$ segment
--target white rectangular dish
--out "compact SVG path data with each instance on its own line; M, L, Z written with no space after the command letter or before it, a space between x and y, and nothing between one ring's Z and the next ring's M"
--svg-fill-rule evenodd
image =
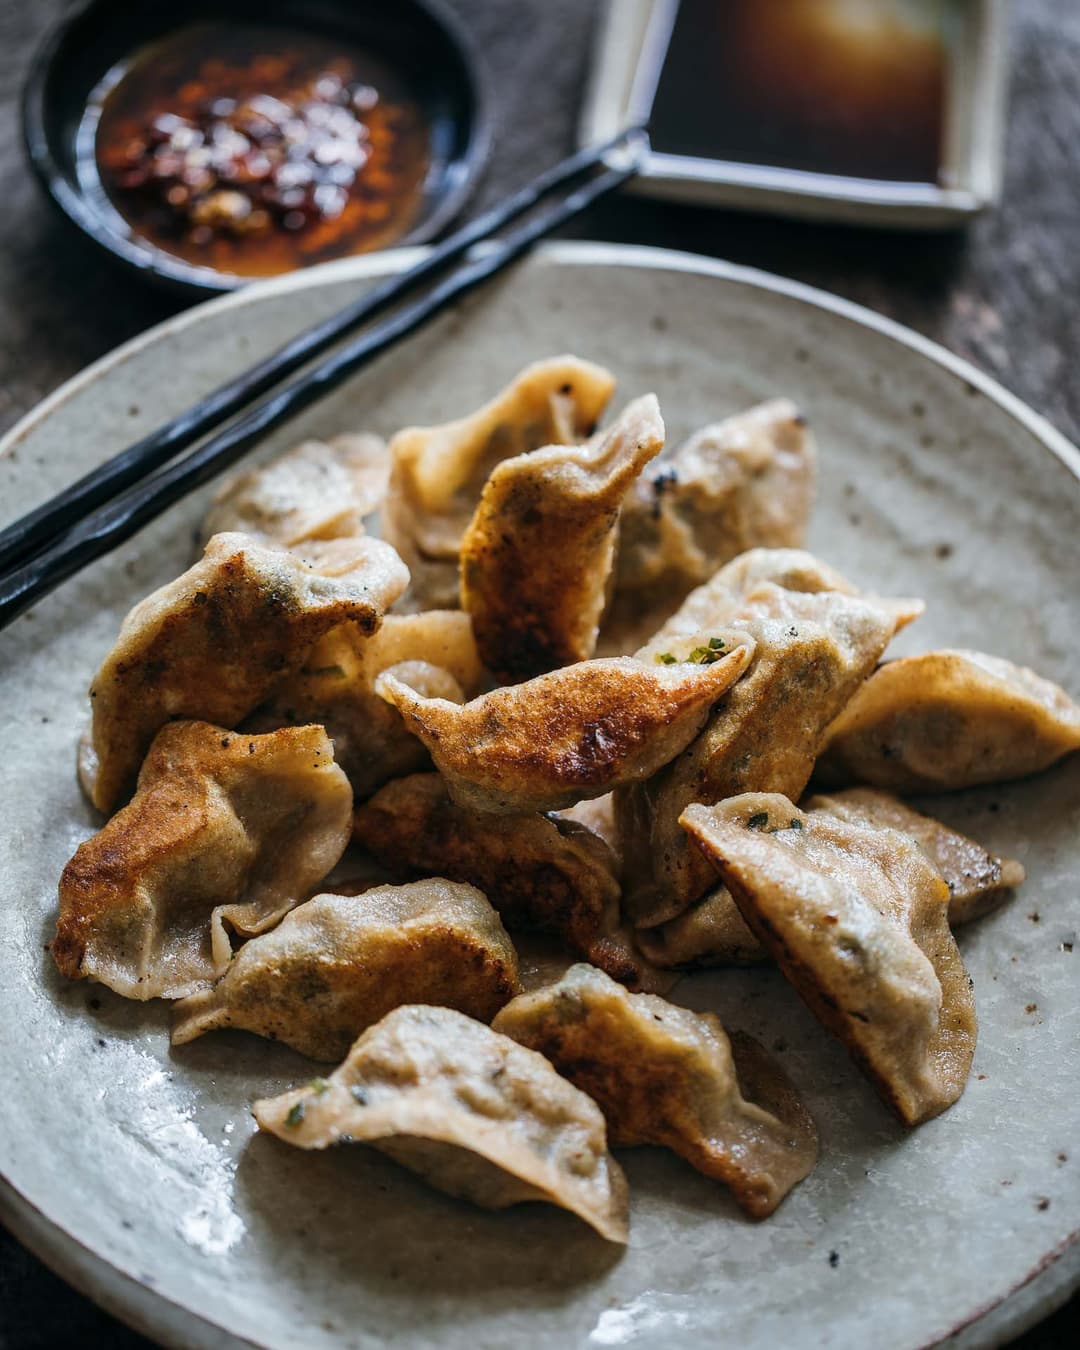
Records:
M939 184L853 177L724 159L651 151L630 190L656 198L769 212L803 218L905 228L939 228L959 225L998 200L1001 188L1007 69L1005 0L940 0L946 59ZM627 123L648 120L679 7L679 0L605 0L600 17L592 70L579 125L582 146L612 137Z

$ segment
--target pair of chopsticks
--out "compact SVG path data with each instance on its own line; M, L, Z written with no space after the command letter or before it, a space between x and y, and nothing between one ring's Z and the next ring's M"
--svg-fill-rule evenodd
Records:
M0 628L7 624L74 573L131 537L168 507L233 464L262 437L309 406L448 305L519 258L535 244L637 173L647 142L643 129L634 126L607 142L567 158L445 240L411 269L374 285L363 297L302 333L168 423L115 456L0 532ZM561 188L566 195L502 238L491 237ZM614 150L629 150L624 163L593 173ZM349 340L287 383L281 383L347 336ZM407 304L397 304L429 280L432 288ZM460 267L437 279L461 258ZM381 322L362 326L383 314Z

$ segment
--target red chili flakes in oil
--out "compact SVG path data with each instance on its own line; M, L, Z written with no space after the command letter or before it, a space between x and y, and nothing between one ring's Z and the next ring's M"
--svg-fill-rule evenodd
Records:
M269 275L386 245L405 233L416 216L429 160L429 128L400 80L369 57L322 37L254 25L230 24L187 28L137 57L103 102L95 145L98 171L111 199L136 234L190 263L237 275Z

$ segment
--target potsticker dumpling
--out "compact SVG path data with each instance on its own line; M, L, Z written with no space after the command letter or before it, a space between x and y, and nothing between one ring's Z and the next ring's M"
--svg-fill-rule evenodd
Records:
M643 964L620 927L617 861L602 839L578 823L543 814L505 815L474 811L453 803L439 774L418 774L389 783L355 812L354 839L384 866L435 873L469 883L483 891L512 931L530 927L559 936L571 949L626 983L637 986L643 977Z
M202 559L184 574L144 599L126 616L116 643L91 684L92 720L88 751L81 760L81 777L95 807L108 812L132 785L145 753L159 728L170 719L193 718L235 728L288 673L302 666L312 645L337 625L350 620L366 633L375 632L387 607L404 591L409 575L392 547L370 537L331 542L322 549L318 568L289 553L255 544L243 534L220 534L211 540Z
M690 805L682 815L683 825L722 876L745 919L816 1017L850 1049L881 1095L907 1125L915 1125L941 1112L960 1096L968 1078L977 1038L973 990L948 924L948 886L915 841L895 829L857 824L827 812L805 813L779 794L747 793L714 806Z
M321 726L290 728L260 736L241 735L203 722L175 722L161 728L143 764L135 796L100 832L81 845L63 871L59 888L59 918L51 952L61 972L72 978L91 977L130 999L179 998L207 987L231 960L230 930L248 937L268 930L334 867L349 843L353 796Z
M712 706L740 676L752 656L754 639L725 630L692 647L688 641L669 655L670 661L613 658L581 662L516 685L491 691L463 705L422 696L401 677L401 668L392 668L376 679L376 692L399 709L409 729L424 743L456 803L477 810L518 814L567 807L584 798L601 795L615 786L647 777L682 751L699 731Z
M333 741L336 759L346 773L358 799L366 798L389 780L423 768L431 763L424 745L406 729L400 713L374 692L375 680L384 669L408 662L410 679L426 693L460 703L479 693L484 677L468 616L460 611L427 611L417 614L388 614L377 632L369 636L353 625L341 625L313 646L302 668L275 688L271 696L247 724L256 730L315 722L322 724Z
M886 662L862 687L829 728L814 778L826 786L861 783L904 794L959 789L1023 777L1045 770L1063 756L1080 749L1080 708L1058 685L1004 659L969 650L943 650Z
M626 850L628 912L636 925L650 928L680 914L716 885L715 874L679 828L679 815L690 802L712 803L744 791L780 791L797 800L809 779L823 731L871 671L897 627L893 603L834 591L808 592L787 590L763 581L742 600L739 613L726 632L743 629L755 639L755 658L743 677L711 713L703 730L684 752L649 781L618 791L616 803ZM682 639L660 636L643 650L642 656Z
M606 1118L612 1146L659 1145L672 1149L702 1173L728 1185L741 1208L757 1219L770 1215L790 1189L809 1173L817 1158L817 1132L812 1119L779 1068L751 1038L741 1038L741 1056L714 1014L695 1013L650 994L631 994L599 970L578 963L556 984L518 996L501 1010L493 1028L545 1056L557 1070L596 1101ZM745 1063L748 1081L740 1086Z
M536 362L524 368L499 395L468 417L436 427L404 429L390 443L391 470L389 488L381 519L385 537L397 548L411 570L412 582L408 598L416 609L457 607L459 587L459 549L489 474L500 461L548 446L573 444L592 434L614 388L614 377L603 368L569 355Z
M502 461L493 469L461 544L461 603L471 616L484 665L503 683L525 679L593 656L614 560L620 504L631 482L663 446L664 426L655 396L649 395L632 402L610 428L581 445L551 446Z
M802 543L813 505L817 465L817 450L805 417L789 399L775 399L703 428L653 462L630 489L623 504L615 597L636 596L638 605L661 600L670 609L687 590L706 581L723 563L754 547L796 547Z
M321 1149L342 1142L368 1142L439 1189L487 1208L500 1209L526 1201L545 1201L575 1213L610 1242L627 1242L628 1200L625 1176L607 1149L605 1123L598 1107L583 1093L558 1075L545 1058L452 1009L415 1005L398 1008L364 1033L331 1078L254 1104L259 1127L299 1149Z
M385 494L390 464L387 446L381 438L367 434L345 434L326 441L308 440L266 464L242 472L228 479L216 494L203 524L203 542L218 533L240 531L262 544L292 549L309 541L351 537L364 533L363 518L377 509Z
M1025 869L1019 861L995 855L970 838L932 818L920 813L890 794L870 788L857 788L824 795L812 796L804 805L811 814L826 812L854 822L897 829L913 838L938 870L949 888L948 922L954 929L989 912L1000 905L1025 878Z
M914 839L937 869L949 888L948 921L954 929L998 907L1024 879L1024 868L1018 861L996 856L970 838L932 818L919 813L895 797L881 791L861 788L808 798L802 808L811 815L825 811L856 823L897 829ZM726 887L718 887L677 917L654 928L639 930L636 941L649 962L660 967L731 965L753 964L769 958L746 924Z
M234 1027L276 1039L317 1060L340 1062L360 1033L399 1005L422 1003L450 1007L487 1023L518 989L517 956L496 912L478 889L437 877L402 886L377 886L358 895L320 894L287 914L276 928L245 943L213 988L180 1001L174 1008L172 1044L186 1043L214 1029Z

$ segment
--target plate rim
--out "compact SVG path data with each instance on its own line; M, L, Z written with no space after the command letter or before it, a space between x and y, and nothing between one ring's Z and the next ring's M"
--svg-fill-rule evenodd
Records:
M948 371L991 400L1042 444L1080 483L1080 450L1044 416L972 363L912 329L859 304L780 275L686 251L598 241L570 240L544 243L531 256L556 265L624 266L696 274L778 295L871 329ZM259 1345L123 1272L31 1202L6 1176L0 1174L0 1220L12 1235L66 1282L138 1331L171 1346L255 1348ZM0 459L8 455L57 409L144 349L202 322L204 316L258 302L265 298L344 280L373 278L404 269L423 258L431 249L420 245L338 260L263 281L205 300L129 339L74 375L30 409L0 440ZM1080 1231L1078 1227L1004 1294L920 1348L928 1350L960 1337L965 1350L1002 1344L1049 1315L1080 1286ZM1027 1307L1017 1308L1019 1295L1041 1288Z

